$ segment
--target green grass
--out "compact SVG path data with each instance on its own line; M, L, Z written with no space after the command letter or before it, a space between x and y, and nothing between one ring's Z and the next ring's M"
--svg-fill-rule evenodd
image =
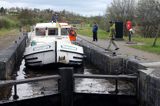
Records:
M16 17L12 16L1 16L0 19L0 36L14 35L18 33L18 25L19 23Z
M84 28L80 28L77 33L85 36L92 37L92 28L90 27L82 27ZM108 32L107 32L103 30L99 29L97 35L98 38L101 39L106 39L108 36Z
M142 46L138 45L136 46L131 46L134 48L139 49L144 51L153 53L158 54L160 55L160 45L154 47L150 45L140 45Z
M142 43L142 45L137 45L131 46L131 47L145 51L153 53L160 54L160 38L157 39L156 46L154 47L152 46L154 41L154 38L145 38L140 36L136 36L132 38L132 41L140 43Z
M0 36L2 36L13 35L18 34L19 30L18 32L18 29L0 29Z
M131 40L138 42L142 42L143 43L152 45L154 41L154 38L146 38L139 36L135 36L131 38L133 39ZM160 44L160 43L158 43L160 40L158 38L157 40L157 44Z

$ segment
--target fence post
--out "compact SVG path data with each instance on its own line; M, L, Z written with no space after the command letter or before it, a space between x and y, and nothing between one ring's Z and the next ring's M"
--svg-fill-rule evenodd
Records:
M118 90L118 80L116 78L115 83L115 91L116 95L117 95L119 91Z
M73 67L62 67L64 68L59 68L60 73L61 77L60 89L61 95L61 106L73 106Z
M15 100L19 98L19 96L17 94L17 85L14 85L14 92L13 99L15 99Z
M137 101L139 102L140 99L139 98L140 95L139 90L139 78L137 78L136 83L136 93Z

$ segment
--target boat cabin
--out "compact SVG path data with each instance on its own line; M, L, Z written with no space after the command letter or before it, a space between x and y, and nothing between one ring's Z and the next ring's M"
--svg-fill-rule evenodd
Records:
M69 33L69 31L71 27L72 26L68 25L68 23L38 23L37 25L36 23L35 30L35 35L38 36L67 36Z

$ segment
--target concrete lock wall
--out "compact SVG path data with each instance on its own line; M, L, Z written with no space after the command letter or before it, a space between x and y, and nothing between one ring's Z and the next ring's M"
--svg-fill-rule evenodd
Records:
M141 62L133 58L128 58L123 60L125 61L123 62L124 66L124 70L125 74L138 74L140 69L145 69L147 68L139 63Z
M140 102L141 106L160 106L160 69L151 69L149 68L145 70L140 70L139 74L140 76L140 85L139 89L140 88L139 92L140 96Z
M10 79L12 72L21 61L23 54L23 53L25 49L26 44L27 34L24 34L18 38L15 42L14 44L7 48L1 51L0 52L0 80Z
M82 40L79 42L78 42L80 45L84 47L84 51L87 58L87 60L100 69L101 73L108 74L131 74L138 73L139 69L143 69L145 68L144 66L140 64L140 62L135 59L131 58L126 58L123 56L113 56L111 52L105 52L104 49L95 45L90 42L89 42Z
M107 53L104 53L104 50L84 41L81 41L80 44L81 45L84 47L84 51L87 57L87 60L97 67L101 70L101 73L108 74L120 74L118 73L127 74L137 74L139 78L138 86L139 84L138 98L140 106L160 106L160 68L154 69L147 68L147 66L145 66L137 60L133 58L126 58L118 56L113 56Z
M82 46L83 46L86 57L87 57L87 61L90 62L95 66L100 69L101 73L106 74L118 74L123 73L124 69L123 71L123 57L119 56L113 56L112 53L108 54L109 53L105 53L104 49L100 47L95 46L95 45L90 42L84 41L86 40L82 40L79 42L77 43L80 44Z
M114 74L123 73L123 58L116 56L109 56L106 54L105 54L101 51L96 50L96 48L86 47L84 47L84 51L87 57L87 60L100 69L101 73L108 74Z
M130 74L137 73L139 77L139 90L138 95L139 95L138 99L139 99L140 106L160 106L160 68L153 68L155 67L149 68L149 67L144 65L144 63L140 63L140 62L134 59L129 59L127 60L126 61L126 65L125 72L130 73ZM151 62L150 64L152 64Z
M145 69L146 67L141 64L137 59L133 58L129 58L121 55L115 56L111 53L113 52L106 52L105 53L104 48L103 48L94 44L94 43L83 40L81 40L77 42L79 44L84 47L84 51L88 61L90 62L97 67L103 72L100 73L109 74L134 74L139 72L139 69Z

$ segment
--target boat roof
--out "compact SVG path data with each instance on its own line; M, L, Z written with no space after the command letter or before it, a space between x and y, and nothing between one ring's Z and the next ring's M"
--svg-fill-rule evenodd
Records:
M67 23L55 23L52 22L48 23L37 23L35 27L38 28L59 28L57 27L64 28L72 28L70 27L72 26Z

